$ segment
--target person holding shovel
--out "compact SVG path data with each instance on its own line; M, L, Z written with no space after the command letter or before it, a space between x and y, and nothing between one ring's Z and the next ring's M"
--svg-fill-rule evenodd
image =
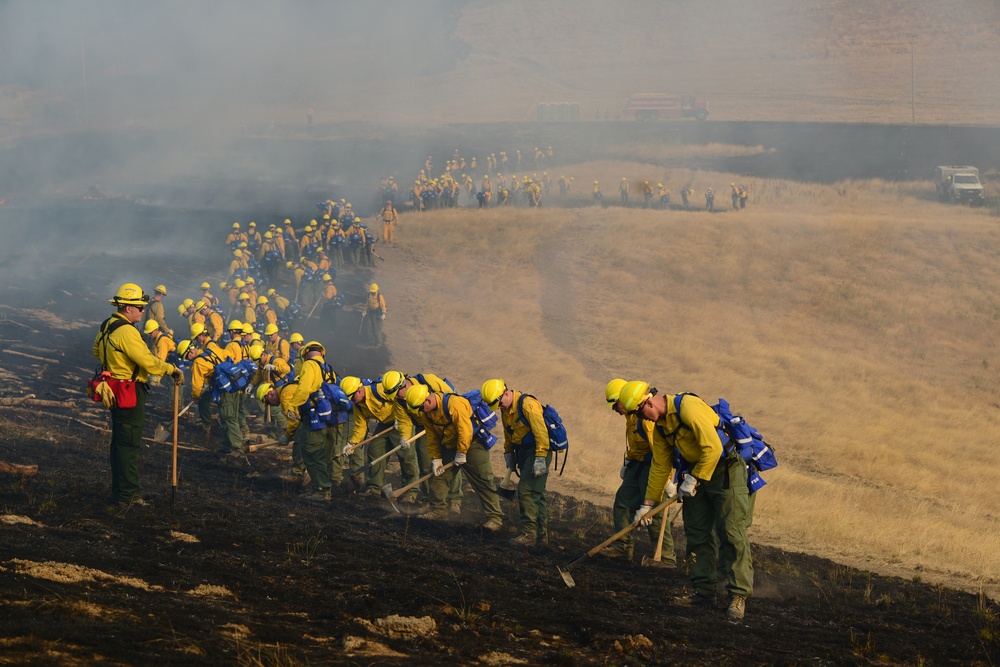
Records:
M117 310L102 323L93 345L93 354L101 363L102 370L111 376L102 382L110 388L114 398L110 405L112 429L109 459L111 470L111 502L117 505L123 503L141 505L146 504L142 497L139 476L139 456L145 419L145 406L149 375L170 375L177 386L184 384L183 372L170 363L157 359L149 350L135 326L142 318L150 299L137 284L125 283L109 301Z

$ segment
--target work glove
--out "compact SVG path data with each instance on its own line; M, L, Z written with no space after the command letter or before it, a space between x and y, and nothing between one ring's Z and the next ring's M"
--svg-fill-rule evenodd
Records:
M253 395L255 387L251 384L249 384L242 392L248 395Z
M638 522L640 526L650 526L653 518L645 516L651 511L652 507L651 505L642 504L636 511L633 519L633 523Z
M685 474L683 479L679 487L679 492L681 499L693 497L696 495L696 488L698 484L698 479L689 474Z
M406 452L411 448L411 444L408 439L404 439L400 441L400 452Z
M171 375L176 385L180 386L184 385L185 380L183 372L179 369L175 367L175 368Z
M263 370L268 371L275 371L277 367L273 364L264 364Z
M458 466L464 465L467 461L467 457L466 453L459 452L455 454L454 461L455 465Z
M547 473L547 466L545 457L535 457L535 458L532 470L533 474L536 478L543 476Z
M672 499L676 497L678 488L676 483L670 480L665 487L665 499Z
M349 443L343 447L342 456L347 457L351 456L351 454L356 450L357 446Z
M504 454L505 463L508 470L516 472L516 456L514 452L509 452Z
M385 313L383 313L379 315L379 319L382 321L386 320L385 319Z
M297 411L293 409L289 409L286 414L286 418L290 421L299 422L299 416Z
M277 441L280 447L281 446L285 446L289 444L289 439L287 435L288 434L282 434L278 439Z
M432 459L432 471L435 477L440 476L443 472L443 463L442 459Z
M628 470L628 466L629 465L625 464L621 466L620 471L620 478L624 481Z

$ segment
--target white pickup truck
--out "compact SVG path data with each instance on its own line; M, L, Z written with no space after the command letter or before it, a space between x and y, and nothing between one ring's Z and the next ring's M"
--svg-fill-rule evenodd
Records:
M939 200L954 203L967 203L971 205L982 205L985 201L984 189L979 179L979 172L977 168L972 166L938 166L935 170L935 182Z

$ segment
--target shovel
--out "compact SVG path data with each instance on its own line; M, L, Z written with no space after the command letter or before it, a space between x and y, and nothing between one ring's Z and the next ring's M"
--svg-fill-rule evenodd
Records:
M659 567L672 569L676 567L675 565L664 564L661 559L666 528L669 523L672 527L672 521L676 518L677 514L672 517L664 516L659 533L658 542L652 559L644 555L641 560L641 566L646 567Z
M517 488L509 488L509 484L513 473L514 472L508 469L506 476L502 483L498 484L497 489L498 496L508 500L514 500L517 496Z
M575 586L575 581L570 572L571 569L595 555L618 539L635 529L640 524L637 522L633 522L601 543L585 553L572 560L563 567L557 567L560 575L567 586L571 588ZM671 504L677 501L676 497L665 501L653 508L650 512L644 516L651 517L662 511Z
M369 470L376 464L388 458L393 454L402 449L404 442L394 448L367 463L359 469L350 471L350 473L356 482L360 485L360 480L357 479L361 474ZM421 431L421 432L413 436L405 441L405 444L408 444L424 435L427 431Z
M177 486L177 469L178 447L178 425L179 415L178 411L180 390L180 384L174 383L173 406L173 439L172 462L172 481L170 503L171 510L174 506L174 502Z
M408 491L431 478L434 475L433 471L396 491L393 491L391 483L385 484L382 488L382 493L396 512L402 514L403 512L397 507L393 501ZM442 471L449 469L455 465L453 461L443 465Z
M164 424L158 424L154 431L153 439L160 442L166 442L171 433L171 432ZM176 431L177 425L177 419L184 414L194 405L195 401L191 401L183 410L178 413L176 404L174 410L174 428Z

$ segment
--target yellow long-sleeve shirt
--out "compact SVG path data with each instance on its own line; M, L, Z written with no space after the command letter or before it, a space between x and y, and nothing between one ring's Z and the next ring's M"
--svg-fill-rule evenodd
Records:
M172 338L165 334L160 333L154 341L153 350L154 356L162 361L166 361L168 354L176 350L176 345Z
M319 389L324 381L336 383L336 374L331 370L329 374L325 374L321 365L325 363L323 357L318 356L311 359L303 360L301 369L297 371L298 382L296 391L289 401L290 409L299 410L306 404L310 396Z
M117 312L103 323L93 345L94 357L101 361L105 369L110 372L114 379L125 380L132 379L137 367L136 381L147 383L150 375L172 375L176 368L171 364L156 358L149 350L137 328L122 315ZM124 323L109 334L105 335L112 324L119 321Z
M664 487L672 471L672 451L675 447L682 458L693 465L691 474L699 480L710 480L723 454L723 447L717 431L719 417L702 399L694 395L685 395L680 404L680 418L675 410L674 396L664 394L668 412L655 423L652 444L653 459L645 499L659 503Z
M258 369L251 381L254 387L266 381L275 382L291 373L291 367L286 361L278 357L267 355L267 357L263 356L259 359ZM275 365L274 371L265 371L264 366L268 364Z
M641 461L652 452L651 446L654 423L647 420L640 419L635 413L629 413L626 417L626 438L627 450L625 458L630 461Z
M207 381L213 374L216 364L222 360L223 356L219 355L217 351L212 350L211 355L205 356L199 355L192 361L191 374L191 390L193 399L199 399L206 388Z
M162 331L173 336L173 332L171 328L167 326L163 304L160 300L154 299L147 305L147 320L152 320L156 321Z
M288 341L278 337L277 342L273 342L269 339L265 345L265 351L267 352L276 358L281 358L286 362L290 362L290 345Z
M444 448L456 450L460 453L466 453L471 445L473 433L471 420L472 408L468 400L457 394L448 395L447 414L445 410L445 394L436 393L438 406L430 413L421 412L414 416L414 422L422 426L426 431L428 454L433 458L442 458L442 452Z
M376 419L379 423L379 430L383 430L385 425L397 420L396 427L401 437L408 438L412 430L412 421L408 414L402 415L406 423L399 422L399 414L394 408L395 401L389 399L382 394L381 387L376 383L365 388L365 396L363 400L355 405L353 410L352 429L348 443L355 445L364 440L367 432L367 423L369 419Z
M533 434L535 439L535 457L544 457L548 455L549 449L549 437L542 413L544 406L535 398L512 389L513 399L509 408L499 410L504 430L504 453L510 453L514 447L521 445L523 441L529 434ZM519 419L518 404L523 395L522 410L527 423Z
M297 408L292 406L291 401L298 389L298 382L292 382L279 389L279 403L282 413L286 414L287 423L286 434L289 439L293 438L296 431L301 421L298 416Z
M213 311L209 315L205 323L211 339L214 340L218 340L225 331L225 326L222 317L217 312Z

